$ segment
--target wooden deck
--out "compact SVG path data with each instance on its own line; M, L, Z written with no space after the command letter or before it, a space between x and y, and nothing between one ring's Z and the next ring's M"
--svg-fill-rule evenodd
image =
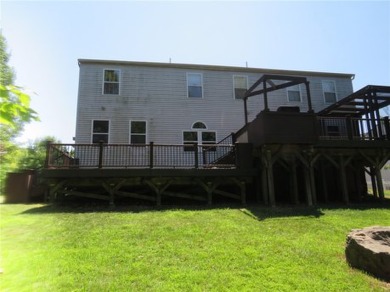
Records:
M374 195L384 200L384 192L380 171L390 158L390 130L389 119L333 116L317 116L312 113L293 113L265 112L258 115L257 119L236 133L227 143L208 145L187 144L183 145L161 145L152 143L143 145L102 144L48 144L46 167L42 172L42 176L50 188L46 199L52 201L61 200L71 196L91 198L105 200L112 204L123 198L147 201L161 206L168 197L189 199L211 204L220 197L234 200L245 204L248 198L248 188L252 189L250 193L257 201L272 206L281 201L297 204L304 202L308 205L335 200L347 203L360 200L368 194L364 176L366 172L371 177Z
M243 155L238 158L236 153L246 153L249 145L209 145L205 146L193 145L115 145L109 144L89 145L67 144L50 144L48 148L48 156L46 168L42 172L42 176L50 187L46 199L52 202L65 199L70 196L83 197L108 201L113 204L122 198L127 198L152 202L157 205L164 204L164 198L173 197L205 202L210 205L217 197L228 198L246 204L246 190L248 185L253 185L257 172L254 167L248 167L251 161L243 161ZM164 149L162 156L158 149Z

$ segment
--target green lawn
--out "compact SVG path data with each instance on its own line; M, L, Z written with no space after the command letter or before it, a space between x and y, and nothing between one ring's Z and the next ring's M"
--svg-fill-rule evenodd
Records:
M383 291L390 289L390 285L349 267L345 261L344 252L346 236L351 229L374 225L390 225L390 211L383 206L357 207L353 205L321 208L268 208L255 206L206 209L167 209L159 210L124 207L111 211L100 206L100 211L92 211L85 207L70 208L41 205L1 205L1 258L0 291L202 291Z

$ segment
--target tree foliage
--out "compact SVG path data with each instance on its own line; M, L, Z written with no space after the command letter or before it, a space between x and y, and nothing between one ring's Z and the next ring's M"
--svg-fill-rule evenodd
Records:
M6 41L0 30L0 162L1 166L0 171L0 189L4 188L4 181L6 174L6 172L13 171L19 168L18 162L19 158L23 151L15 142L14 140L22 131L25 124L38 119L38 115L30 106L30 96L20 87L14 85L15 75L13 68L9 66L8 62L10 57L7 51Z
M30 108L30 96L22 91L23 90L19 87L11 85L3 86L5 85L0 85L0 124L11 127L14 129L17 129L21 130L24 124L28 123L34 120L39 120L36 112Z
M11 68L8 64L9 59L9 55L7 51L6 41L0 30L0 80L0 84L3 85L10 85L14 83L15 74L13 68Z
M46 156L47 145L49 142L56 143L61 143L56 138L51 136L48 136L43 138L35 140L32 144L30 144L27 148L21 149L21 154L19 157L17 164L17 169L40 169L44 167Z
M19 134L25 124L38 119L38 115L30 106L30 96L23 91L23 89L17 86L13 85L15 76L14 71L8 64L9 59L9 55L6 50L6 40L0 32L0 110L0 125L10 127Z

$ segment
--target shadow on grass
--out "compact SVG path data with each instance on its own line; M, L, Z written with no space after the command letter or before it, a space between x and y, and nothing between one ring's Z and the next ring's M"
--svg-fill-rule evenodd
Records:
M318 218L324 215L324 210L345 209L359 210L378 209L390 209L390 198L383 201L373 200L362 202L346 204L342 203L319 204L315 206L297 205L278 205L274 207L251 203L244 206L237 203L225 203L215 204L211 206L204 205L204 203L185 203L170 205L163 205L158 207L152 204L148 205L143 204L138 205L125 203L119 203L114 206L109 206L107 202L99 201L90 201L86 200L67 202L63 204L48 204L26 210L22 214L41 214L72 213L76 214L85 213L98 213L103 212L126 213L159 212L180 210L183 211L200 211L229 209L234 210L239 210L244 214L254 219L259 221L267 219L276 218L301 217L305 218L309 217Z

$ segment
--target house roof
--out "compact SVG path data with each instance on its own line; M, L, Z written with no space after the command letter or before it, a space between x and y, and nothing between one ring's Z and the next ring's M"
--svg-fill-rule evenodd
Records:
M192 64L172 63L148 62L128 61L108 60L86 59L78 59L79 65L84 64L95 64L121 66L138 66L149 67L172 68L187 69L200 70L223 71L228 71L232 72L236 71L252 73L273 74L281 75L304 76L319 76L323 77L346 78L352 79L356 76L354 74L344 73L319 72L315 71L286 70L276 69L257 68L213 65Z

